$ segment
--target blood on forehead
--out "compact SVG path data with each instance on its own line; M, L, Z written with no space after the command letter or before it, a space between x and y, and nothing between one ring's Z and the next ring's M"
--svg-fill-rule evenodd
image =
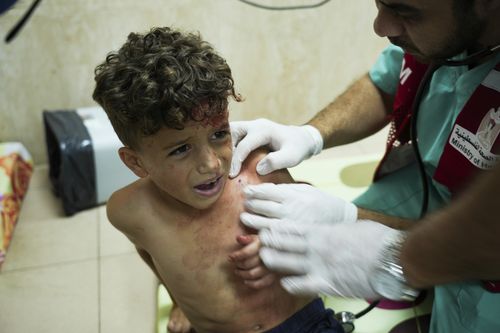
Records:
M206 127L206 126L219 127L223 125L227 120L228 116L228 112L227 107L222 111L214 110L210 110L210 105L208 101L204 101L197 107L193 109L191 114L193 119L198 122L201 126Z

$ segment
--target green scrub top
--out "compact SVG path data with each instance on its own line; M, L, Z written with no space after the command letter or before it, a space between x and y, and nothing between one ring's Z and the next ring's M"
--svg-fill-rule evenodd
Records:
M467 66L455 67L441 67L434 74L420 105L417 126L419 145L429 184L429 212L441 208L451 200L451 195L448 189L432 179L447 140L457 116L473 92L491 70L500 60L500 53L491 59L469 71ZM500 294L494 294L484 290L478 281L465 281L467 282L435 286L435 298L432 312L431 333L460 333L464 332L477 333L500 333ZM422 201L422 188L420 175L415 162L383 177L369 187L366 192L354 200L355 205L394 216L411 219L418 219ZM375 85L388 94L395 95L398 85L403 56L401 48L391 45L384 50L371 70L369 74ZM461 54L453 59L463 59L466 54Z

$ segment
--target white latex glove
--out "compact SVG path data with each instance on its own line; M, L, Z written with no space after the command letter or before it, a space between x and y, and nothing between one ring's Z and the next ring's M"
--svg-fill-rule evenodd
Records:
M240 218L243 223L248 226L255 229L269 228L273 224L288 223L307 224L347 222L355 222L357 218L357 209L355 205L351 203L324 192L310 185L304 184L280 184L264 183L257 185L248 185L243 190L246 198L245 203L246 212L241 214Z
M381 298L371 286L370 281L379 263L379 257L387 237L392 237L401 232L376 222L366 220L353 223L346 223L323 225L276 224L270 229L264 229L259 234L263 246L260 252L261 259L268 268L296 275L286 277L281 279L282 286L289 292L293 294L321 294L370 299L376 299Z
M251 152L261 146L268 146L271 152L256 165L257 172L261 175L266 175L275 170L292 167L298 164L302 161L321 152L323 145L323 140L318 130L314 127L309 125L299 126L289 126L276 123L266 119L259 119L251 121L236 121L230 123L233 144L234 148L231 168L229 176L234 177L238 175L240 171L242 163Z

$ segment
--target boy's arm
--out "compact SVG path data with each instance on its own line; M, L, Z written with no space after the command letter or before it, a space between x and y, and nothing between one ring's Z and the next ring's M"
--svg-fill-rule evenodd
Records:
M166 286L155 266L151 257L148 252L138 245L134 237L133 238L134 223L132 219L136 220L138 219L137 215L131 212L139 211L138 206L142 204L137 200L130 201L130 198L138 198L134 195L130 185L113 193L109 199L106 206L108 219L112 225L126 236L134 245L139 255L142 259L150 268L160 282L166 287Z
M135 246L137 251L139 255L143 260L151 269L154 273L161 284L166 288L171 299L174 305L176 305L176 302L166 284L162 279L160 275L155 266L151 257L147 251L137 246Z
M141 248L136 245L136 249L139 255L145 263L149 266L156 276L159 281L164 285L166 285L165 284L159 274L153 262L151 257L148 252Z
M177 303L171 293L167 286L163 281L155 266L151 257L148 252L141 248L136 245L136 249L139 255L143 260L151 269L154 273L160 282L166 289L172 301L172 308L170 312L169 319L167 326L167 332L184 332L191 331L191 325L189 321L185 316L183 311L178 307Z
M142 259L150 268L154 273L158 280L164 285L165 285L160 276L148 252L136 244L133 234L130 230L133 230L133 223L130 222L130 218L137 218L136 214L130 214L129 209L137 202L130 202L129 198L132 197L127 187L113 193L109 199L106 207L107 209L107 215L108 219L112 225L126 236L134 245L139 255Z

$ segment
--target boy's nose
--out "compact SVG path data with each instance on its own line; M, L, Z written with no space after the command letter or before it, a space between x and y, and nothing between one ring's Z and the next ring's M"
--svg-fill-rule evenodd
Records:
M203 150L200 155L200 160L198 166L198 171L201 173L213 173L218 171L221 165L220 160L216 152L212 149L206 148L208 149Z
M404 31L404 27L399 17L388 9L383 7L383 5L379 7L378 13L375 19L373 24L374 30L377 35L381 37L397 37L402 35Z

